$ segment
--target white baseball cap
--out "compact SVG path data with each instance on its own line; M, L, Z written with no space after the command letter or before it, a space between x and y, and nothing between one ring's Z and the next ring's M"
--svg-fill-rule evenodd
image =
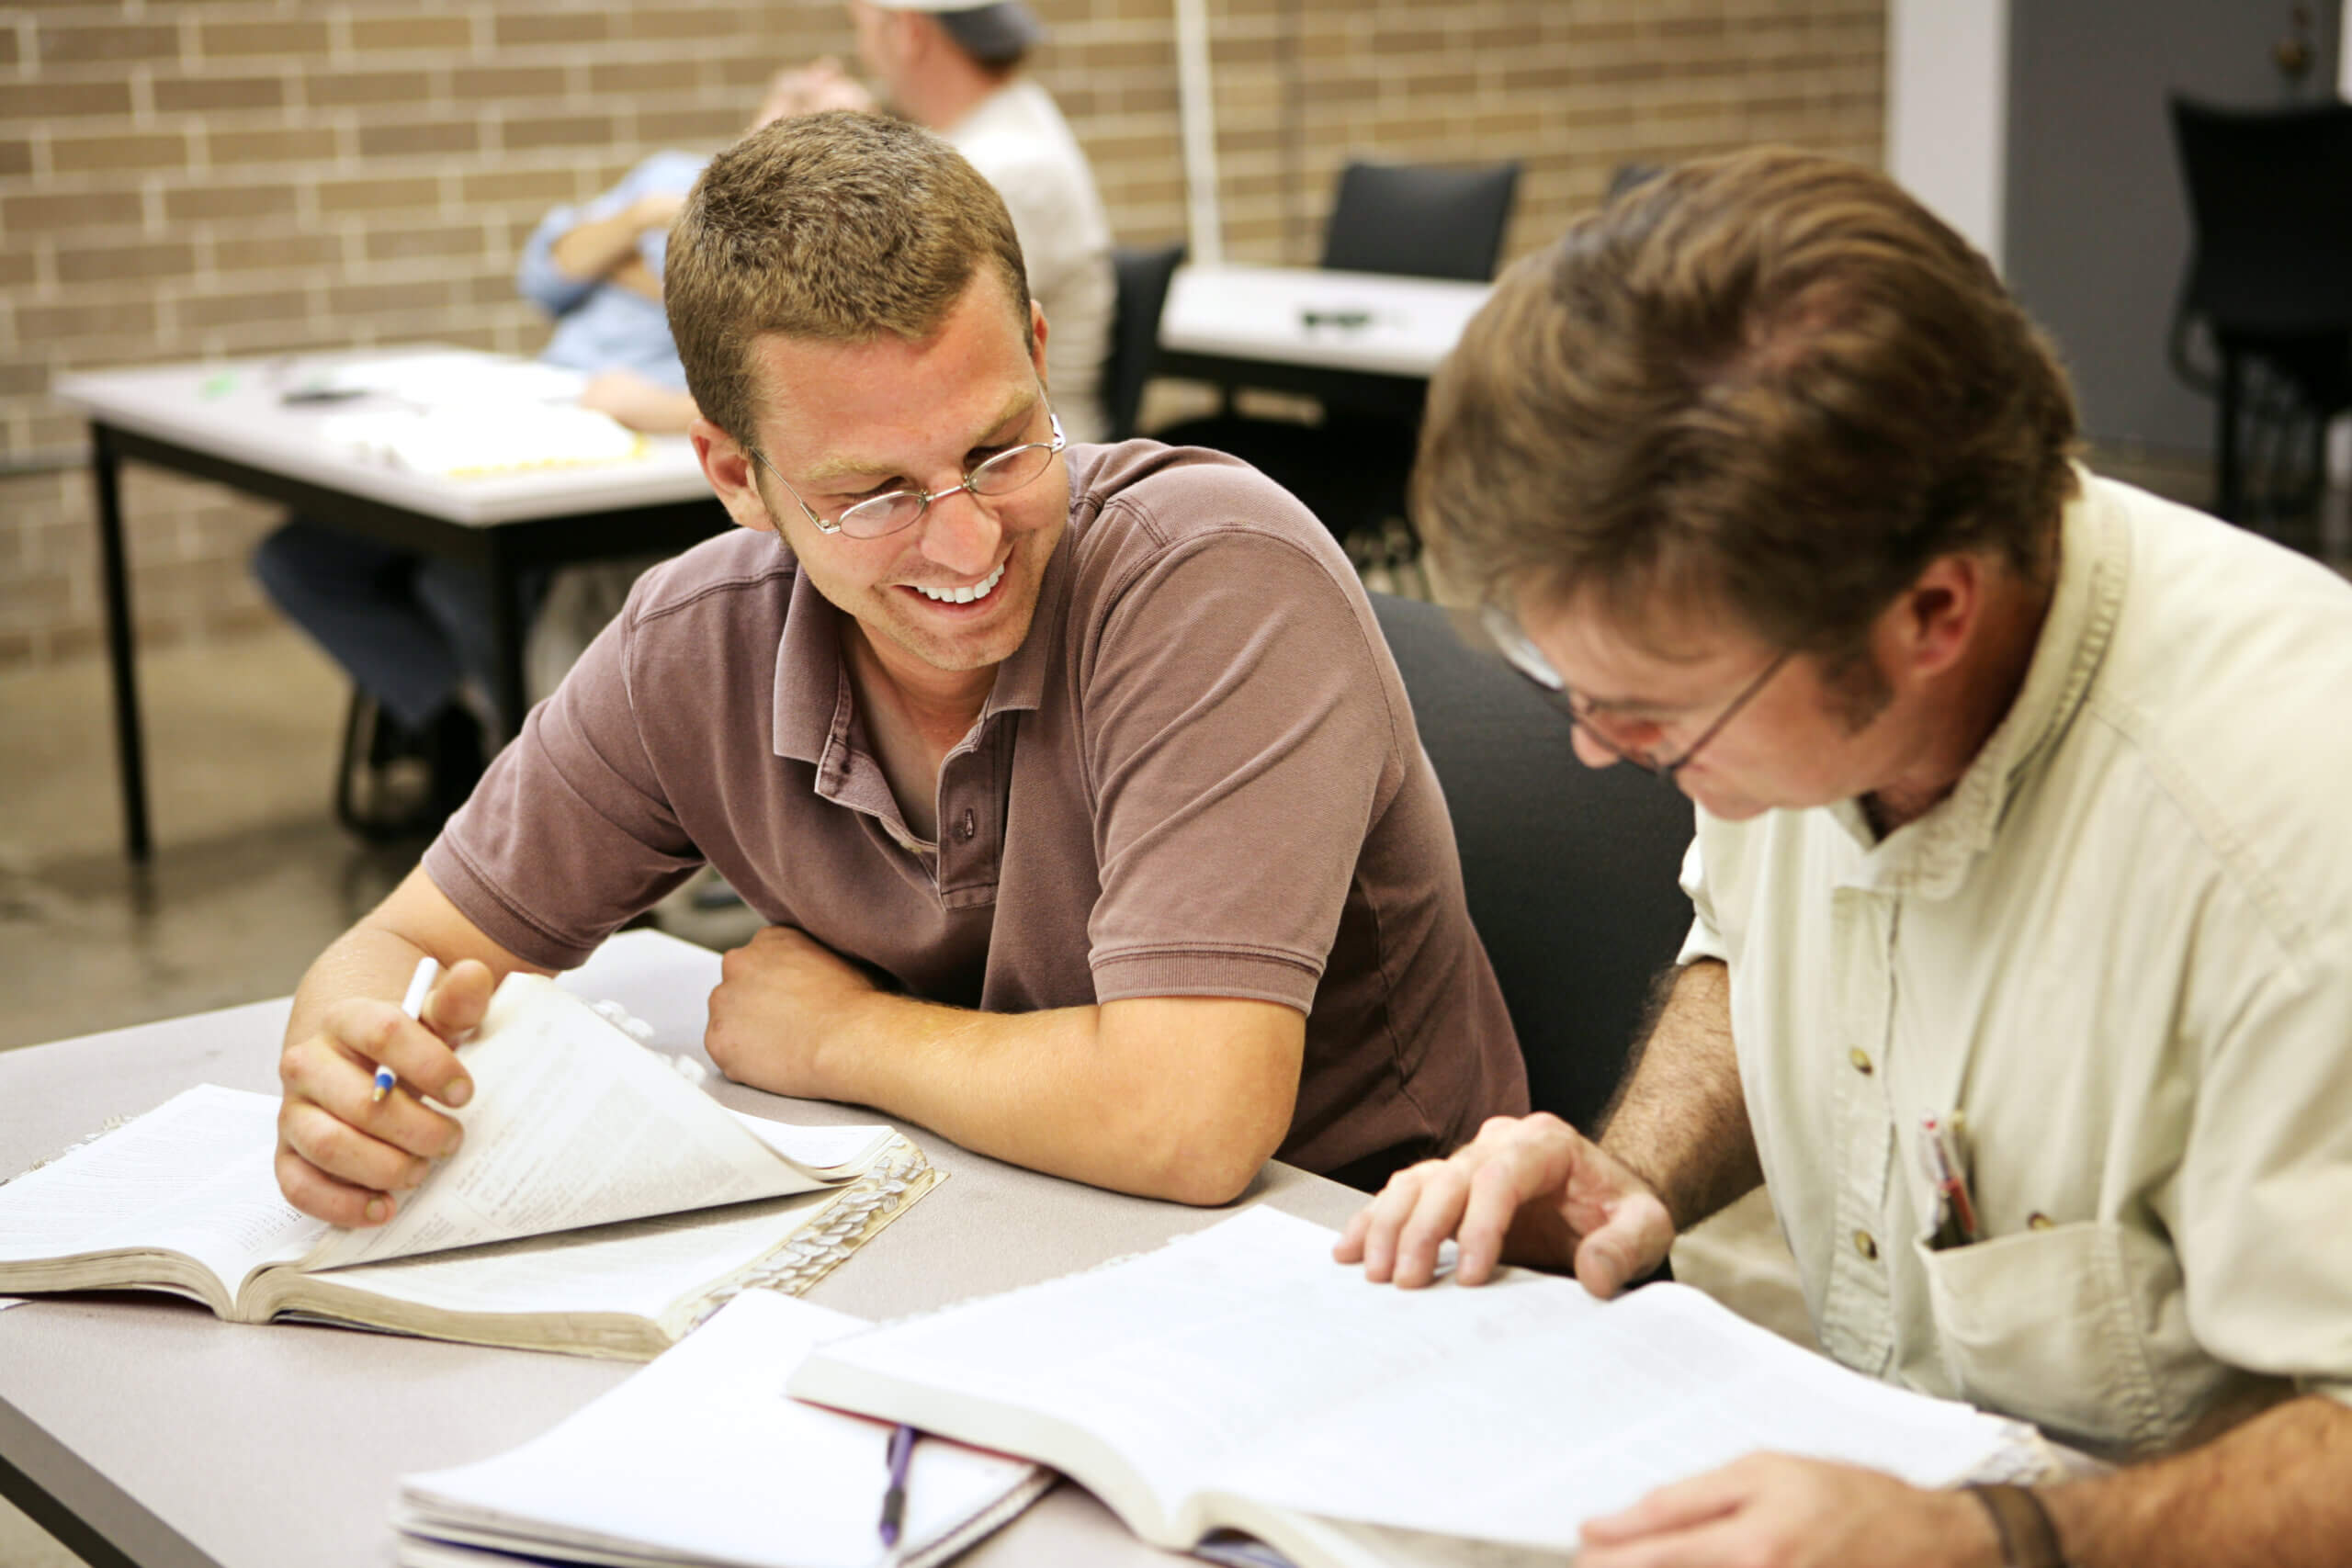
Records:
M866 0L879 9L924 13L935 16L962 49L986 64L1016 60L1046 36L1046 28L1023 0L996 0L992 3L974 5L971 0Z

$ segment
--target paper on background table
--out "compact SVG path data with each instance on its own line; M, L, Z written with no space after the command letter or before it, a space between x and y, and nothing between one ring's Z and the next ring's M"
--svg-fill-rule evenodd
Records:
M747 1291L640 1372L530 1443L474 1465L404 1477L391 1515L396 1528L519 1551L549 1551L551 1542L684 1562L784 1568L872 1568L889 1426L792 1401L783 1393L786 1377L813 1344L865 1326L861 1320L769 1292ZM937 1440L915 1447L909 1480L905 1540L918 1549L1004 1502L1008 1519L1051 1482L1051 1474L1023 1461Z

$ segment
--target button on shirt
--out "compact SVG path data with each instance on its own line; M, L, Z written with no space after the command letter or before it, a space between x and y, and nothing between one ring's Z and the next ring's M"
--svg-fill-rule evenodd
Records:
M649 571L557 694L537 709L424 858L431 880L492 938L532 963L567 968L707 858L765 920L797 928L915 996L959 1006L1014 1012L1148 996L1223 996L1271 1000L1308 1013L1305 1063L1283 1159L1363 1184L1470 1138L1484 1116L1526 1110L1525 1075L1492 972L1468 920L1450 824L1392 660L1348 562L1312 514L1255 471L1215 454L1136 442L1070 448L1070 522L1045 571L1030 635L1001 666L977 725L943 761L936 799L937 843L910 830L862 720L841 646L843 621L770 535L737 530Z
M2165 1450L2260 1402L2303 1389L2352 1402L2352 586L2320 567L2200 514L2082 473L2083 493L2066 510L2055 594L2018 699L1949 798L1881 841L1854 804L1701 825L1684 874L1698 914L1684 956L1730 963L1733 1023L1748 1115L1823 1348L1854 1368L2039 1423L2066 1440L2114 1457ZM1958 1110L1981 1240L1936 1249L1920 1122Z

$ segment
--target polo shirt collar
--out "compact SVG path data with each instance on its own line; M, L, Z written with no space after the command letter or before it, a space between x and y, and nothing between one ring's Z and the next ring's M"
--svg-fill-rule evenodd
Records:
M2129 565L2129 536L2089 472L2076 466L2077 492L2063 512L2058 578L2028 671L2015 702L1948 796L1914 822L1876 841L1858 801L1843 801L1829 809L1865 852L1852 882L1860 886L1939 899L1955 895L1993 840L2016 794L2050 754L2081 707L2108 650L2120 613Z

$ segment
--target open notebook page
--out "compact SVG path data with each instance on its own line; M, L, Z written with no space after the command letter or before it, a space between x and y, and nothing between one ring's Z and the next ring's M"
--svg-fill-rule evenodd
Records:
M1187 1493L1225 1491L1295 1510L1422 1530L1558 1548L1574 1547L1582 1519L1758 1446L1868 1463L1925 1483L1954 1480L2008 1446L2016 1428L1967 1409L1885 1389L1777 1339L1680 1287L1658 1286L1605 1306L1571 1281L1514 1270L1475 1291L1446 1282L1415 1292L1373 1285L1329 1258L1334 1232L1261 1207L1138 1258L888 1327L825 1348L795 1389L828 1400L857 1385L824 1376L826 1363L868 1370L903 1384L961 1391L1091 1429L1130 1462L1170 1518Z
M890 1427L800 1404L784 1394L785 1380L812 1344L864 1325L860 1320L765 1291L746 1292L644 1370L536 1440L491 1461L403 1479L393 1521L401 1529L533 1551L532 1543L625 1546L668 1559L761 1568L870 1568L880 1554L876 1534ZM1004 1503L1014 1511L1050 1479L1027 1462L935 1440L915 1447L908 1483L904 1540L914 1551Z

